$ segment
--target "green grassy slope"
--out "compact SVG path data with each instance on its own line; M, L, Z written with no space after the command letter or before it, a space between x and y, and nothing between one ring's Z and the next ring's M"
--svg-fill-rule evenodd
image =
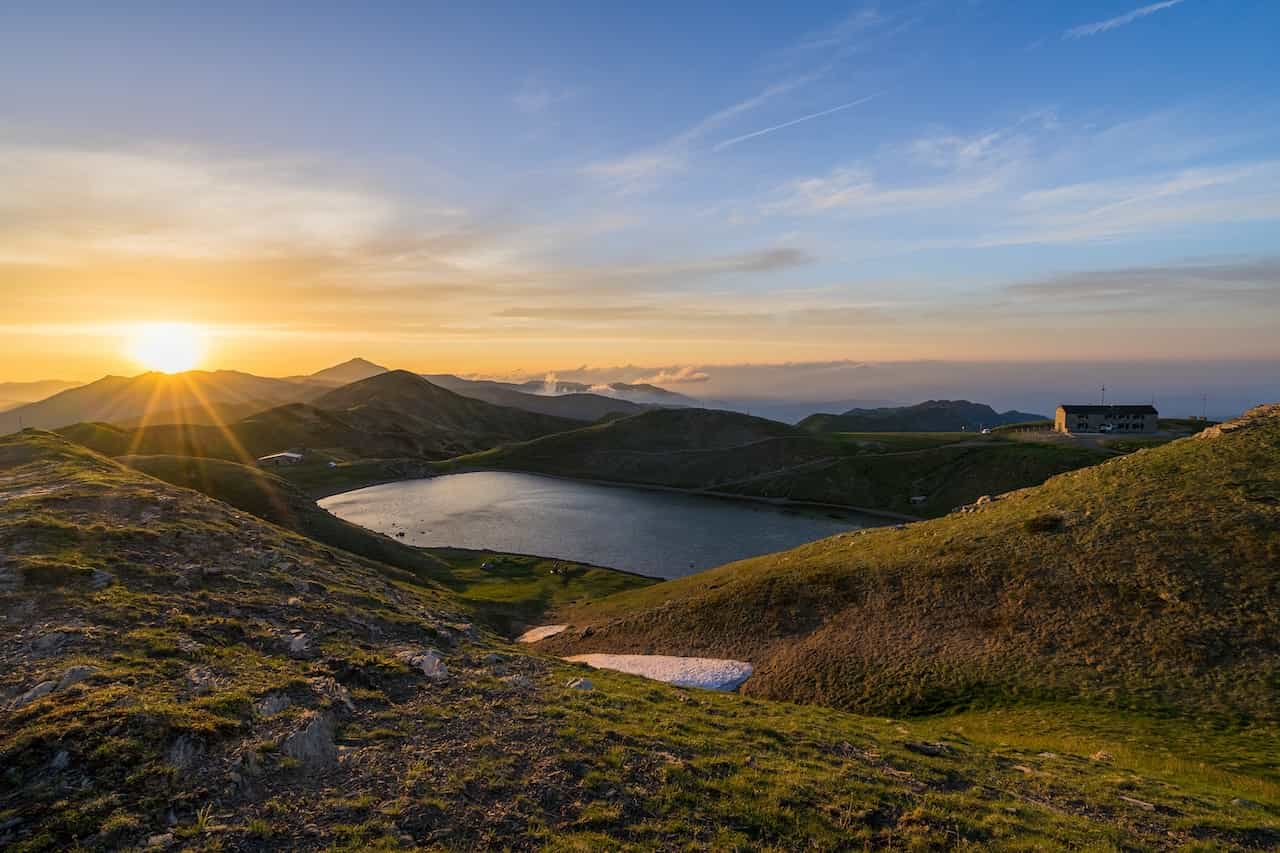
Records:
M1107 705L1269 719L1280 719L1280 409L1273 406L1210 436L1185 439L1068 474L965 512L902 528L845 535L613 597L569 615L573 622L595 628L587 639L570 635L547 642L557 652L638 651L735 657L758 666L746 689L757 695L880 712L919 713L956 706L1027 699L1072 699Z
M1041 483L1048 477L1101 461L1107 454L1075 447L1026 445L965 433L887 433L815 435L783 424L736 413L691 409L655 411L466 456L445 463L443 471L459 467L491 467L576 477L854 506L923 516L940 515L979 496ZM925 503L911 503L913 495L926 497Z
M1027 717L1010 721L1011 740L996 717L899 722L743 697L686 691L607 672L590 672L594 691L566 687L583 670L509 646L460 623L466 608L450 593L405 572L322 545L200 495L150 478L47 433L0 438L0 801L0 847L14 851L86 849L556 849L560 850L945 848L985 849L1259 849L1280 841L1280 795L1253 732L1127 726L1112 716L1071 729L1066 715L1045 722L1043 741ZM436 648L449 672L437 681L397 657L398 652Z

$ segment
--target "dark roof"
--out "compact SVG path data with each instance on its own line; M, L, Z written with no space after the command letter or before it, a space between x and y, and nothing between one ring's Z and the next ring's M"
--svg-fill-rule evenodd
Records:
M1097 405L1063 404L1059 407L1067 414L1098 414L1117 413L1158 415L1157 409L1152 405L1147 404L1129 405Z

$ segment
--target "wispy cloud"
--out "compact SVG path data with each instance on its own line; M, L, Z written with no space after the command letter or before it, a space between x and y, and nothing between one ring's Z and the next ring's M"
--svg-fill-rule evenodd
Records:
M639 192L651 188L654 182L661 177L683 171L687 168L694 144L703 138L710 132L739 116L816 79L811 75L794 78L770 85L752 96L709 114L684 130L658 145L637 151L619 158L589 163L583 169L585 174L614 184L616 188L625 193Z
M650 375L640 377L634 380L634 384L670 385L691 384L699 384L708 382L711 378L709 373L687 365L676 368L664 369Z
M1184 0L1163 0L1133 10L1127 13L1108 19L1078 26L1066 30L1063 35L1063 39L1079 39L1095 35L1118 28L1155 13L1181 4Z
M1021 300L1056 303L1088 303L1104 309L1142 308L1158 312L1168 312L1188 303L1219 310L1234 307L1280 307L1280 257L1262 257L1216 262L1162 264L1110 270L1080 271L1007 286L1005 292Z
M725 140L717 144L712 148L712 152L718 152L745 141L812 120L833 114L869 102L880 95L877 93L824 110L806 115L795 119Z
M972 200L999 190L1007 183L1004 171L998 170L975 176L911 186L883 186L870 169L855 166L837 168L826 175L798 180L786 185L782 199L762 205L761 212L768 214L808 215L831 211L864 216L882 215L897 212L945 207L959 202Z
M532 80L527 80L512 98L514 104L521 112L531 115L543 114L556 104L569 100L575 96L575 91L571 89L555 89Z

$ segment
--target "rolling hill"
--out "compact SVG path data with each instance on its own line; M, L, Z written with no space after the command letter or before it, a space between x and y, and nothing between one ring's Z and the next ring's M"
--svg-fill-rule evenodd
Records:
M305 537L204 496L133 471L49 433L29 432L0 439L0 758L4 771L0 846L15 851L82 849L775 849L1266 849L1280 842L1280 785L1274 765L1275 728L1219 726L1050 706L916 720L893 720L675 687L557 661L468 623L473 608L445 584ZM178 479L203 476L175 462L134 462ZM790 579L777 579L780 605ZM1239 660L1220 663L1239 675Z
M262 411L225 426L173 424L126 429L103 423L83 423L64 428L58 432L110 456L127 454L198 456L244 462L266 454L299 447L343 458L386 458L441 459L510 441L518 441L574 427L576 422L497 406L457 395L435 386L413 373L391 370L322 394L311 403L292 403Z
M988 405L961 400L931 400L911 406L864 409L860 408L851 409L839 415L825 414L814 414L800 421L797 426L815 432L942 432L975 431L1007 424L1043 420L1044 416L1015 411L998 413Z
M727 493L751 497L833 504L911 515L939 515L986 494L1037 484L1050 476L1102 461L1107 454L1081 448L1010 442L965 434L919 435L920 441L908 442L904 436L828 436L740 413L688 408L657 410L454 459L447 466L498 468L581 478Z
M537 393L538 387L529 388L501 382L463 379L449 374L431 374L424 376L428 381L461 395L495 404L553 416L582 421L595 421L604 418L634 414L645 410L644 406L631 401L587 392L583 390L553 394Z
M0 382L0 412L11 410L26 404L44 399L62 391L77 387L84 383L58 380L39 380L24 382Z
M72 384L70 388L57 388L5 413L0 424L11 423L15 429L20 421L26 427L53 429L81 422L102 422L131 427L142 423L211 425L228 424L254 413L287 403L308 401L337 387L387 372L386 368L357 358L307 376L270 378L234 371L190 371L174 374L150 372L131 377L109 376L84 385L69 383L15 383L29 386L28 394L58 385Z
M545 645L560 654L596 651L708 655L753 661L757 670L744 689L753 695L877 713L913 714L985 704L1051 700L1236 719L1280 720L1280 406L1271 406L1207 432L1071 473L933 521L845 535L603 600L569 615L569 621L593 630L565 634Z
M322 389L303 382L266 378L233 371L189 371L176 374L150 372L131 377L108 376L91 383L60 392L46 399L27 404L4 414L5 422L17 426L19 416L26 427L56 428L83 421L126 422L161 414L170 422L208 423L219 405L276 405L310 398Z

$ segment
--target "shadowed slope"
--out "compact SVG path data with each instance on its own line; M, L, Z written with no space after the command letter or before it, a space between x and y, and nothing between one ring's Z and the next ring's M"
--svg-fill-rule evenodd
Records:
M594 626L588 638L572 632L544 643L559 653L601 651L708 655L752 661L757 672L744 688L751 694L881 712L917 713L976 702L1005 702L1021 698L1069 698L1109 704L1277 719L1280 715L1280 407L1273 406L1205 434L1077 471L940 520L841 536L604 600L570 614L571 622Z

